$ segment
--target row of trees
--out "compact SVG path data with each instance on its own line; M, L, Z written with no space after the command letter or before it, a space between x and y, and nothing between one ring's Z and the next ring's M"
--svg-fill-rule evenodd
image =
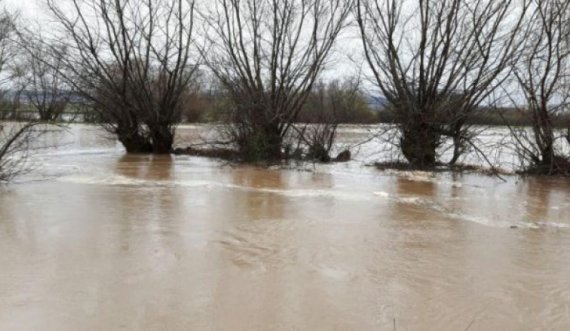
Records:
M546 173L564 172L568 161L558 146L570 135L557 135L553 121L557 115L569 111L570 3L559 0L214 0L200 6L193 0L46 0L54 22L53 33L43 35L35 31L20 31L19 46L27 51L33 68L45 75L34 74L29 84L46 86L39 77L79 94L97 113L105 128L117 136L128 152L170 153L184 105L191 101L203 67L214 76L224 100L225 134L244 160L278 160L288 156L292 145L304 145L305 152L325 161L322 149L329 151L338 120L330 114L339 113L339 107L358 109L360 101L348 85L342 102L327 101L326 109L315 121L326 122L326 126L311 128L297 125L305 109L324 104L318 93L325 93L318 81L331 59L339 38L357 31L370 74L370 82L387 100L386 106L396 119L394 141L411 166L429 168L443 163L454 164L469 150L479 151L475 142L477 133L468 123L477 109L511 105L532 114L532 132L512 128L516 147L522 157ZM452 158L444 160L441 148L447 141L453 144Z
M172 149L176 127L185 103L195 96L190 93L201 63L215 76L227 102L225 118L230 123L224 132L245 160L281 159L289 137L300 132L293 128L334 47L336 39L347 25L353 3L345 0L295 0L275 1L243 0L220 0L212 2L197 11L194 0L150 0L146 1L84 0L55 1L47 0L48 7L57 25L56 33L37 39L34 30L23 34L22 46L58 73L68 87L89 101L106 129L117 136L128 152L169 153ZM44 59L43 49L49 49L51 58L57 59L57 66ZM196 20L200 22L201 34L197 37L194 29Z
M346 124L368 124L379 123L382 119L380 115L382 108L381 103L368 95L364 90L359 77L349 77L342 79L337 79L326 81L320 80L315 83L297 118L298 123L313 123L334 122ZM225 88L221 87L215 78L209 77L204 77L188 92L189 98L184 101L181 123L220 123L228 120L232 111L231 100L226 92Z

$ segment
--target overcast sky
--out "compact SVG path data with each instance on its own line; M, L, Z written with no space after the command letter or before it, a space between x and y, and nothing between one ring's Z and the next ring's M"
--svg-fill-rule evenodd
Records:
M31 15L37 15L40 13L39 12L36 5L36 1L34 0L2 0L2 2L7 8L20 10L22 13L28 17Z
M44 0L0 0L1 6L11 11L18 11L20 14L20 18L24 21L40 22L43 20L47 19L45 7L42 11Z
M337 52L331 58L331 62L326 70L322 73L322 78L329 79L339 78L357 75L364 67L364 72L367 73L367 67L363 65L363 60L361 57L360 42L355 40L351 37L339 38L337 45ZM48 19L47 11L45 7L46 0L0 0L0 5L5 7L10 10L16 10L20 12L20 18L25 22L37 23ZM42 28L50 25L49 24L42 25Z

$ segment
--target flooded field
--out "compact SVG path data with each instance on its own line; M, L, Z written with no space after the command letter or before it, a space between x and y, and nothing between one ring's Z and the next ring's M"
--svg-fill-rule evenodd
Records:
M374 145L363 146L352 163L329 165L309 165L287 169L229 165L217 160L184 156L126 156L120 146L92 126L73 126L69 130L55 132L47 136L50 147L39 151L32 161L36 170L0 192L0 330L466 330L570 330L570 181L558 179L523 179L507 176L506 181L475 174L458 175L417 172L380 171L364 165L374 158ZM367 138L368 130L349 126L341 131L341 143L354 144ZM180 141L199 136L199 127L183 127Z

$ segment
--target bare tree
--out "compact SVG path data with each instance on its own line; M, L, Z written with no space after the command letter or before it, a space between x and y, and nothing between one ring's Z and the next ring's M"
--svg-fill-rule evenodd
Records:
M48 6L59 27L46 42L55 57L61 59L59 72L69 86L92 104L102 120L105 128L116 135L129 152L170 153L173 145L176 125L179 121L182 101L197 68L197 62L193 60L194 0L47 0ZM57 66L50 64L52 70Z
M0 125L0 184L7 182L25 170L26 158L31 143L43 130L34 130L36 123L6 123L2 122ZM0 72L2 79L0 79L0 84L4 89L1 98L2 114L10 114L11 119L18 119L17 111L18 101L17 93L10 93L10 90L14 88L8 84L15 75L13 72L15 59L18 52L13 41L16 35L16 15L3 9L0 13ZM2 116L1 120L6 119Z
M471 142L472 133L466 126L467 118L507 77L507 71L520 46L520 41L525 30L523 24L528 7L527 0L358 0L356 12L366 59L371 69L374 82L388 101L387 107L395 113L398 124L399 138L398 146L404 156L412 166L432 167L441 162L440 149L446 138L451 138L455 148L449 163L455 163Z
M19 64L20 70L22 73L18 79L22 90L21 101L28 106L32 107L37 113L41 121L50 122L59 120L69 103L72 94L61 73L62 71L63 58L61 56L55 57L45 46L38 44L27 47L28 54L23 57L23 62ZM65 55L65 50L59 50L57 55Z
M29 122L27 123L13 123L9 125L0 124L0 184L6 183L27 170L26 166L30 149L33 142L45 131L37 128L37 122Z
M235 143L243 158L248 160L265 159L280 159L283 155L285 141L326 61L338 36L347 23L352 1L342 0L214 0L203 15L207 31L208 48L201 49L206 63L227 91L232 104L228 134L231 141Z
M35 112L32 117L37 118L41 121L46 122L52 122L60 119L68 104L72 95L69 86L62 77L62 57L58 56L54 57L49 47L45 46L40 43L31 43L29 36L25 33L18 33L17 39L17 43L21 45L26 43L26 47L21 47L19 56L12 67L13 74L11 81L12 89L16 91L16 99L25 110L27 114ZM58 55L64 55L66 50L59 50Z
M531 117L532 129L530 133L523 128L511 129L515 136L516 146L523 163L533 171L543 174L570 174L570 161L569 156L564 156L560 148L562 144L570 141L562 132L556 133L556 127L564 127L564 123L554 122L564 114L568 114L570 108L570 2L562 0L543 1L533 0L533 15L531 23L531 33L526 41L523 57L516 67L514 72L519 88L512 98L514 102L520 104L516 98L521 94L525 100L519 108Z

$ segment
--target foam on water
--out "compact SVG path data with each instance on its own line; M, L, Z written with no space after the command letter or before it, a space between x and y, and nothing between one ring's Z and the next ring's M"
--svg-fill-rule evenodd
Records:
M45 157L62 156L85 155L113 154L117 151L115 148L91 148L89 149L71 149L67 150L57 149L51 149L35 154L35 157Z
M413 196L404 196L392 194L383 191L373 192L376 196L398 203L406 204L423 207L427 209L437 211L453 219L475 223L486 226L500 228L523 228L532 229L553 228L566 229L570 228L570 224L557 222L514 222L510 220L503 220L493 219L486 216L454 212L448 208L428 198ZM555 207L554 209L559 209Z
M73 175L57 179L62 182L93 185L122 186L145 187L184 187L193 188L198 187L214 189L227 189L280 195L291 198L305 198L309 197L320 198L332 198L351 201L364 201L373 199L370 194L359 192L349 192L331 189L281 189L245 186L226 183L220 181L202 180L166 180L162 181L134 178L121 175L103 176Z
M219 183L204 180L182 181L162 181L141 179L121 175L103 176L76 175L74 176L67 176L59 179L59 181L78 184L99 185L114 186L153 187L174 187L178 186L191 187L220 187Z

